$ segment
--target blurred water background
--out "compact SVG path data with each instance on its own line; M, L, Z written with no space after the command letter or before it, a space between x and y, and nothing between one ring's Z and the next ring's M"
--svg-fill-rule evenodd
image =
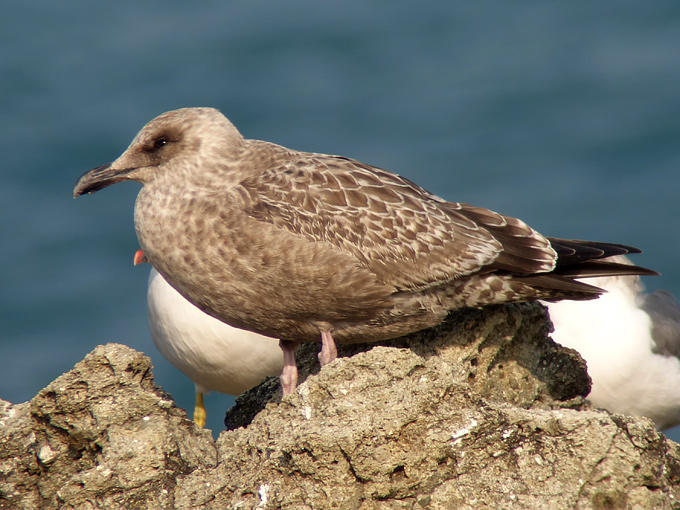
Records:
M133 203L140 186L126 183L74 202L70 193L80 173L116 158L146 121L167 110L188 106L212 106L221 109L247 137L264 139L297 149L346 155L400 173L446 199L468 202L521 218L546 235L628 243L645 249L634 261L662 272L662 276L645 280L648 289L665 288L680 297L678 202L680 187L680 3L672 1L560 2L485 0L471 3L290 0L284 3L253 0L182 2L176 0L99 2L64 0L58 3L4 2L0 25L0 334L0 397L16 403L28 400L100 343L120 342L145 352L154 360L156 380L186 409L193 409L193 384L164 360L149 339L145 298L149 267L132 267L132 255L138 247L133 226ZM209 427L218 432L231 398L213 393L206 400ZM680 439L678 429L668 435Z

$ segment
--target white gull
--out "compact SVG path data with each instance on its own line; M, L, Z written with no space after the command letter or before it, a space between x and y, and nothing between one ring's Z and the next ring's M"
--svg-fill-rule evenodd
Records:
M592 390L588 397L594 405L616 414L639 415L651 418L660 431L680 424L680 307L674 297L666 290L658 290L651 294L645 294L639 276L617 276L588 279L588 283L606 290L598 299L585 302L565 301L546 303L555 329L552 337L557 342L578 351L586 361L592 381ZM630 263L625 257L619 257L619 262Z

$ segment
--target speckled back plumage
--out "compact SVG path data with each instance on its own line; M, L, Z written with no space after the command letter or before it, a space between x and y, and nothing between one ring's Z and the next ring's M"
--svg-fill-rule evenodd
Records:
M582 263L594 274L622 271L596 261L607 256L635 251L626 246L547 239L522 222L485 209L445 201L398 175L343 157L293 151L266 142L243 139L234 126L215 109L185 109L164 114L147 125L113 166L138 168L125 177L144 183L136 204L135 219L139 242L150 261L176 289L200 308L226 322L267 335L289 340L319 341L319 330L332 331L337 342L377 341L438 324L452 308L503 302L542 299L589 299L597 296L600 290L574 280ZM625 272L643 271L626 265Z

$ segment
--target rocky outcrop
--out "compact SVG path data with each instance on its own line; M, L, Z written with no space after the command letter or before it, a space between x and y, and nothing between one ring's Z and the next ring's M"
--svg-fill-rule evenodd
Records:
M39 393L29 404L0 404L0 508L32 509L159 508L343 508L347 509L438 508L598 508L680 508L680 451L645 419L610 415L590 408L583 398L590 388L581 357L547 339L548 325L543 308L533 303L454 312L442 326L391 342L391 346L348 346L346 355L317 373L313 346L301 350L303 373L310 374L294 394L278 402L273 381L242 397L229 415L230 425L250 424L221 434L215 443L209 431L197 430L167 394L154 385L149 358L122 345L99 346L72 369Z

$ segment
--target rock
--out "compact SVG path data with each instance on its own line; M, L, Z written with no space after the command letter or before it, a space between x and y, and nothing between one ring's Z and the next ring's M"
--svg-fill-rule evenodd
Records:
M310 375L294 394L277 403L273 381L239 400L250 406L229 414L247 423L255 410L266 404L247 427L223 432L215 443L208 431L197 430L165 392L154 385L149 359L122 345L101 345L27 404L0 404L0 508L188 508L312 508L316 509L477 508L680 508L680 452L677 445L656 431L648 419L610 415L590 408L583 397L590 389L582 360L572 351L559 347L546 337L549 328L543 308L533 304L502 306L456 312L441 326L393 342L393 346L348 346L344 352L363 351L333 362L316 375ZM310 348L302 350L300 365L309 375L315 372L315 352Z
M217 451L209 431L198 430L186 418L186 413L175 405L170 395L154 385L149 358L123 345L109 344L96 348L69 372L56 379L29 403L15 406L5 402L0 417L0 508L34 509L79 508L171 508L178 477L200 468L216 467Z
M551 328L544 307L534 304L503 305L453 311L441 325L404 337L374 344L338 345L338 352L340 357L347 357L381 346L407 348L425 359L434 356L451 363L455 380L469 385L483 397L500 402L508 402L526 408L578 407L584 404L583 397L590 392L590 382L584 362L577 352L546 340ZM226 425L230 430L246 425L271 401L281 402L281 393L277 378L270 379L237 397L237 405L227 411ZM297 354L301 383L311 374L317 374L320 368L317 357L319 349L318 344L301 344Z

